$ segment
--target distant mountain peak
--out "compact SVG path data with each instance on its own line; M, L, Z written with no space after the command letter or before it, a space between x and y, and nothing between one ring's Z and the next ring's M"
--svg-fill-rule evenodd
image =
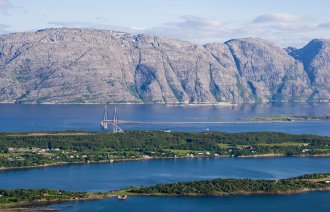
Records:
M223 43L212 43L201 45L174 39L141 34L135 35L129 33L106 30L62 28L52 28L29 32L15 33L0 36L0 102L21 103L108 103L112 102L133 103L202 103L268 101L330 101L330 78L329 74L330 64L330 41L323 39L315 39L300 49L289 48L283 49L268 41L258 38L249 38L233 39Z

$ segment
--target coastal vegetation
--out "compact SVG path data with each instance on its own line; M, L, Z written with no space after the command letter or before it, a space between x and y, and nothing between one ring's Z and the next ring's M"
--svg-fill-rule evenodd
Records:
M293 178L277 180L263 180L241 179L224 179L220 178L212 180L207 180L191 182L181 182L170 184L160 184L153 186L145 187L131 188L126 190L128 195L136 194L155 195L185 195L189 196L202 195L206 196L211 195L217 196L218 195L247 194L281 194L296 193L304 191L323 190L330 190L330 174L309 174L302 176Z
M271 156L326 156L330 155L330 137L325 136L307 135L296 135L283 133L271 132L237 133L211 132L182 132L160 131L130 131L123 133L95 132L84 132L68 131L63 132L23 133L0 133L0 167L3 169L9 168L32 167L69 163L108 162L119 160L129 160L159 158L204 157L248 157Z
M16 207L20 207L36 205L49 204L53 202L68 201L74 201L94 199L106 198L108 193L101 193L79 192L74 192L61 190L49 189L16 189L12 190L0 189L0 209Z
M330 173L326 173L322 174L310 174L287 179L273 180L232 179L221 179L207 180L191 182L181 182L170 184L159 184L154 186L140 187L133 187L114 191L93 193L89 192L71 192L59 190L43 189L24 189L8 190L0 189L0 208L8 208L30 206L44 204L48 204L61 201L74 201L98 199L116 197L120 199L125 199L130 196L214 196L260 194L289 194L312 191L325 191L330 189Z

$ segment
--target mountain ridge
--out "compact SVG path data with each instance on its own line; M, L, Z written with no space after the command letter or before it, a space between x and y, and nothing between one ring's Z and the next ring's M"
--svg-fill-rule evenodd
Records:
M31 32L13 33L0 36L0 102L5 103L198 103L237 102L260 102L271 101L294 102L329 102L330 96L330 40L322 39L313 40L301 49L290 48L284 49L268 41L258 38L252 38L232 39L223 43L195 44L191 42L142 34L136 35L116 31L87 29L53 28Z

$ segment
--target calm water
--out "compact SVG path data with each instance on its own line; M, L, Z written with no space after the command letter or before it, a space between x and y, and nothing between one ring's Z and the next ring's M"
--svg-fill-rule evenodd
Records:
M200 121L204 122L209 121L240 121L239 118L251 116L290 115L300 115L315 116L330 115L330 104L300 104L296 105L288 104L262 104L250 105L244 105L229 107L201 106L176 106L156 105L113 105L109 106L109 114L111 114L115 106L117 107L119 114L119 118L123 120L138 121ZM2 104L0 107L0 132L27 131L71 130L91 130L96 131L100 130L99 123L102 117L103 109L103 105L26 105ZM304 122L271 123L255 124L221 124L215 125L203 124L195 125L197 124L155 125L120 125L125 130L148 129L170 129L180 131L204 131L208 128L214 131L241 132L244 131L279 131L299 134L300 133L307 133L323 135L330 135L330 121L308 121Z
M330 192L315 192L302 194L285 196L243 196L221 197L140 197L131 197L124 201L120 201L116 199L110 199L94 201L58 204L50 206L50 208L55 208L64 211L116 211L121 211L152 212L156 211L160 212L165 211L184 211L188 212L195 211L221 211L254 212L258 211L271 212L279 211L284 212L312 211L319 212L326 212L330 211L329 198L330 200Z
M287 157L283 158L249 159L232 158L210 159L187 159L140 161L106 164L74 165L55 167L21 170L0 171L0 188L56 188L75 191L105 191L133 186L207 179L219 177L230 178L276 179L296 176L308 173L323 172L330 172L330 158L304 158ZM125 201L119 201L115 199L59 204L48 206L63 211L223 211L330 211L330 206L328 202L330 198L330 192L314 192L310 193L288 196L245 196L223 197L132 197ZM212 106L175 106L155 105L109 105L109 115L116 106L119 112L119 118L123 120L140 121L200 121L241 122L239 118L250 116L293 115L319 116L330 115L330 104L319 104L315 105L307 104L294 105L288 104L261 104L257 105L244 105L224 108ZM85 130L100 131L99 124L103 111L103 105L23 105L1 104L0 109L0 132L67 130ZM192 124L160 125L120 125L125 130L134 130L143 129L147 130L168 129L180 131L204 131L208 128L214 131L241 132L250 131L279 131L299 134L304 133L323 135L330 135L330 121L307 121L305 122L297 122L253 124L225 124L211 125L207 124L197 125Z
M0 188L57 188L66 190L83 191L108 191L114 189L125 188L130 186L149 185L153 185L159 183L168 183L182 181L188 181L217 178L217 177L230 178L278 179L291 177L301 175L308 173L325 172L330 172L330 158L310 158L288 157L280 158L251 159L233 158L203 159L152 160L106 164L72 165L67 166L20 170L4 171L0 172Z

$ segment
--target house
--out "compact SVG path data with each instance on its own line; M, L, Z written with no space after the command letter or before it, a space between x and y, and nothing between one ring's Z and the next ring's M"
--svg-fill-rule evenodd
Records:
M250 150L254 149L254 147L250 145L246 146L243 146L244 149L249 149Z
M143 155L143 158L146 159L151 159L152 157L148 155Z
M14 152L15 149L13 147L9 147L8 150L8 152Z

